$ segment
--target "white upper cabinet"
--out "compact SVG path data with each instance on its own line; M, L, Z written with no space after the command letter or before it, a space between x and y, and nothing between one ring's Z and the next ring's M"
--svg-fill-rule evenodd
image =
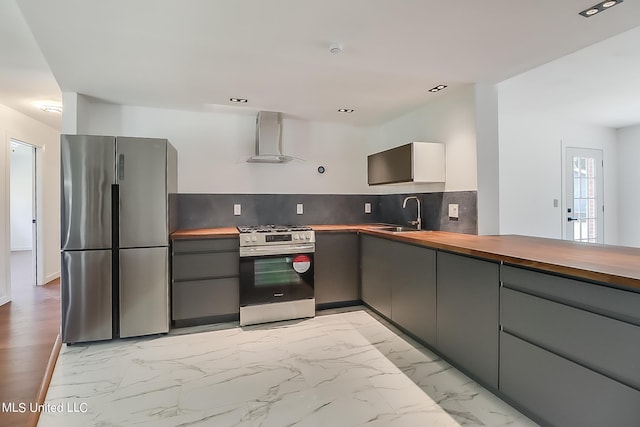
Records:
M440 143L418 142L413 142L368 156L368 185L375 185L412 182L417 183L434 183L445 182L445 145Z

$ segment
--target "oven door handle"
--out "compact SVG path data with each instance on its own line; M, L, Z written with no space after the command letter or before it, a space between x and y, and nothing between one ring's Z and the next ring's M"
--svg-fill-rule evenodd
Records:
M273 255L283 255L305 253L311 253L315 252L315 244L307 244L305 245L280 245L276 247L240 247L240 257L251 257Z

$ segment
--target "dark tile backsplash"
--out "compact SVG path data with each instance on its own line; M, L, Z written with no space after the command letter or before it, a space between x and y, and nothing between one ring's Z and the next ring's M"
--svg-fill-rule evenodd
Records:
M417 217L416 200L409 200L405 209L401 208L405 196L416 195L421 199L423 228L472 234L477 234L477 195L475 191L457 192L419 193L379 195L329 195L307 194L177 194L170 197L171 211L177 215L176 222L177 229L188 229L227 226L269 224L332 224L385 223L406 225ZM460 220L456 221L448 220L448 203L458 203ZM242 211L240 216L233 216L233 204L240 204ZM372 214L364 214L364 203L372 203ZM303 204L304 212L301 216L295 213L297 203Z

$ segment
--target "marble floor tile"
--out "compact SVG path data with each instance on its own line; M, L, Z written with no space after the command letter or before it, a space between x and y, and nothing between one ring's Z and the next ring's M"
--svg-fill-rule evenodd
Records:
M64 408L62 412L47 411L41 414L39 426L238 426L246 427L293 426L535 426L531 421L383 319L362 307L322 311L316 318L240 327L237 322L172 331L168 335L62 347L45 402L49 407Z

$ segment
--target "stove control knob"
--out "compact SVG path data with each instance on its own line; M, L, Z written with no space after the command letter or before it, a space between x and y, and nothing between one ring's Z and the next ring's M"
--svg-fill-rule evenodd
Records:
M307 234L303 234L300 236L304 239L307 239L308 237L308 235Z
M257 237L256 236L252 236L251 238L252 242L256 242L257 241Z
M299 239L299 235L298 234L294 234L293 237L294 240L298 240Z
M244 242L250 242L250 237L248 236L246 236L244 240L246 241Z

